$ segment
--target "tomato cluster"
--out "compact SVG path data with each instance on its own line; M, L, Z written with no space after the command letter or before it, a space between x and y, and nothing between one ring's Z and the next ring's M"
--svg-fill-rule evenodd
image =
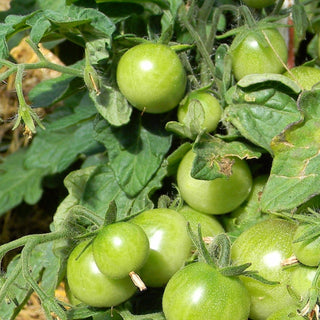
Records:
M311 226L265 214L260 211L259 201L268 177L264 175L254 177L246 160L233 155L212 159L213 166L217 164L219 177L207 180L195 178L192 171L197 160L197 154L192 147L182 156L176 171L175 180L183 206L174 208L158 208L145 211L125 222L113 223L102 228L93 240L80 243L73 251L69 258L67 270L67 280L72 294L82 302L95 307L106 307L115 306L127 300L135 294L136 289L129 275L135 272L139 275L146 287L165 288L162 300L163 312L167 320L219 319L264 320L293 318L299 319L306 315L301 312L301 301L308 300L320 260L320 246L319 237L302 239ZM166 44L145 43L130 48L120 59L117 70L117 83L120 90L133 107L147 113L166 113L177 107L176 117L181 125L190 126L190 113L198 114L202 117L200 133L214 132L219 125L223 112L220 102L208 89L188 91L186 72L178 54ZM230 48L234 80L239 80L247 75L255 73L284 73L288 56L286 43L276 28L259 29L260 37L255 31L247 32L246 37L236 36ZM248 264L248 271L257 272L260 278L251 276L250 272L235 272L228 274L223 266L209 264L200 257L197 246L191 240L190 233L197 233L200 225L199 241L203 248L210 248L210 242L217 234L228 233L234 237L228 262L234 267ZM285 74L307 90L320 80L319 70L308 67L298 67ZM262 4L245 1L257 8L271 5L275 1L266 1ZM247 214L255 211L254 216ZM311 78L317 80L310 83Z

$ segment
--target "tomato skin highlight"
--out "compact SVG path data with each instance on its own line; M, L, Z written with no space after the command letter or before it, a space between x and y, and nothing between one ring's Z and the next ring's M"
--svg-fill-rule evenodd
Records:
M273 313L287 306L297 304L288 292L287 287L290 283L290 279L293 269L291 268L283 268L281 262L292 256L292 240L297 224L281 219L270 218L254 225L242 233L234 242L231 249L231 256L233 263L237 265L247 263L252 263L248 270L254 270L267 280L279 282L279 284L271 285L262 283L254 279L246 277L239 276L248 290L251 297L251 304L250 319L255 320L264 320Z
M203 262L197 262L186 266L175 274L169 281L165 289L163 297L163 310L167 320L221 320L245 320L248 318L250 306L250 299L247 291L241 280L235 277L228 277L224 276L217 270Z
M233 49L231 44L232 68L236 80L239 80L245 76L251 74L274 73L281 73L285 71L285 67L274 52L270 46L264 47L259 42L257 37L253 31L247 35L247 36L238 46ZM263 30L274 48L285 65L288 58L287 46L281 34L277 29L267 29ZM241 35L237 35L234 40L233 44L238 41L237 38Z
M214 215L227 213L234 210L249 196L252 185L252 178L250 170L246 162L235 157L231 176L225 179L223 178L219 178L212 180L202 180L194 179L190 174L195 154L191 149L183 158L178 168L177 175L177 185L185 202L191 207L201 212Z
M101 229L92 244L94 258L100 271L110 278L115 279L125 278L132 271L136 272L143 266L149 254L149 242L147 236L140 226L127 222L117 222L106 226Z
M150 254L144 266L139 270L139 274L147 287L163 287L175 273L181 268L182 268L185 262L190 256L192 243L187 230L187 221L181 214L174 210L165 208L160 208L156 209L152 209L141 213L132 219L131 222L139 225L145 232L149 238L150 248Z
M169 46L161 44L151 43L144 43L131 48L121 57L118 64L116 77L119 88L122 93L132 105L138 109L148 113L164 113L176 107L182 99L185 92L187 80L186 73L179 57Z
M118 305L130 298L137 291L129 276L122 279L111 279L101 273L96 264L94 259L91 245L87 246L91 240L82 242L76 246L69 256L67 264L67 277L68 285L72 294L79 300L92 307L110 307Z

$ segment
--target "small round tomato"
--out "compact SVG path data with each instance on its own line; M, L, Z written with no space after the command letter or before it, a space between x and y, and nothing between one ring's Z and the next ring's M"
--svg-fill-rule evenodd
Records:
M250 306L250 297L243 283L236 277L228 277L221 274L219 270L203 262L197 262L188 265L176 273L169 281L165 289L163 296L163 311L167 320L207 320L212 319L235 320L245 320L248 318Z
M150 253L146 262L139 271L139 274L145 284L151 287L161 287L165 285L175 272L181 268L190 256L191 252L191 241L187 229L187 223L185 219L181 214L174 210L165 208L160 208L156 209L152 209L141 213L132 219L131 222L137 224L144 230L148 237L150 245Z
M129 276L121 279L110 279L100 271L95 262L90 241L84 241L77 245L71 253L67 262L67 279L70 290L74 297L86 304L93 307L110 307L118 305L125 301L134 295L136 288Z
M185 205L180 209L177 211L184 216L186 220L190 223L190 226L193 232L197 234L198 232L198 225L200 224L201 228L201 232L203 237L212 237L220 233L224 233L225 231L220 222L214 216L203 213L196 210L192 208L187 205Z
M272 45L272 47L268 45L266 46L260 43L256 31L249 32L247 36L235 47L231 45L232 68L236 80L239 80L245 76L250 74L275 73L281 73L285 70L284 65L287 61L288 55L287 50L288 52L287 46L280 32L276 29L265 29L263 31ZM241 34L239 34L234 38L233 44L238 43Z
M185 71L179 56L168 46L163 44L149 43L144 43L131 48L121 57L117 67L117 81L119 88L122 93L133 106L140 110L150 113L163 113L168 111L177 106L183 97L185 92L187 79Z
M258 9L264 8L272 5L275 4L276 0L243 0L243 1L247 6Z
M231 249L231 256L234 264L239 265L246 263L252 263L248 270L256 270L259 275L270 281L280 282L277 284L265 284L255 279L241 276L240 277L249 292L251 299L250 319L255 320L264 320L273 313L287 306L297 304L286 289L290 282L290 276L293 270L292 268L282 268L282 262L292 256L292 240L297 224L281 219L270 218L254 225L242 233L234 242Z
M297 296L301 298L301 301L303 301L308 297L309 291L312 286L313 281L316 275L317 269L316 267L310 267L300 264L297 265L292 267L292 272L290 278L290 286L293 291ZM318 279L317 285L318 289L320 284L320 279Z
M179 122L184 123L185 118L188 111L192 103L199 103L203 110L204 116L204 120L202 124L203 129L207 132L211 132L215 130L221 118L222 113L222 109L220 104L218 100L211 94L207 92L198 91L194 91L189 94L185 102L185 103L179 105L177 115Z
M307 230L311 226L308 224L300 224L297 229L294 236L293 241L293 252L297 259L303 264L309 266L318 266L320 263L320 237L314 238L310 240L306 240L297 242L295 241L302 236Z
M290 71L285 72L284 75L297 82L297 84L301 86L303 90L311 90L313 86L320 82L320 69L315 67L305 66L296 66L298 67L291 68Z
M130 272L139 270L145 262L149 254L149 243L148 238L142 228L135 224L127 222L117 222L106 226L101 229L92 243L94 259L100 271L110 278L117 279L126 277Z
M253 179L253 183L251 191L247 199L236 209L230 214L222 216L222 221L228 233L232 233L234 235L238 235L251 226L256 223L265 219L269 218L269 216L261 211L260 204L260 199L265 185L269 176L263 174L262 176L258 176Z
M191 171L195 155L195 154L191 149L184 157L179 165L177 173L177 185L184 200L189 206L201 212L209 214L224 214L232 211L238 207L249 195L252 185L252 178L250 170L246 162L236 157L233 158L234 162L232 166L232 174L227 178L219 178L212 180L202 180L196 179L191 176Z

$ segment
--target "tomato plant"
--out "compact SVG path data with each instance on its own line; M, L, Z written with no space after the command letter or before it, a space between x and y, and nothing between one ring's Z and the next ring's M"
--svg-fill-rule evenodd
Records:
M177 106L185 93L186 83L186 76L184 68L177 54L169 47L165 45L152 43L144 43L136 46L128 50L121 58L117 67L117 82L121 92L122 92L132 105L140 110L151 113L162 113L170 110Z
M146 261L149 254L149 242L147 236L143 230L137 225L126 222L117 222L103 227L95 238L92 244L94 259L100 271L108 277L112 279L119 279L128 276L130 272L138 271Z
M252 184L252 179L250 170L245 161L237 158L232 158L232 172L228 178L219 178L212 180L202 180L196 179L191 176L191 170L195 155L191 149L183 158L179 166L177 173L177 185L183 198L189 206L201 212L209 214L225 214L237 208L248 196L250 192Z
M0 106L0 215L2 232L0 290L0 319L12 320L23 314L31 294L36 293L44 317L64 320L137 319L163 320L168 309L181 310L192 313L187 297L187 284L196 281L181 279L181 294L173 294L172 308L167 303L161 304L168 283L188 270L206 270L200 284L215 291L214 302L223 319L236 310L223 296L242 303L240 318L246 318L248 293L252 304L250 320L265 318L273 311L292 302L309 318L315 318L320 296L317 286L318 269L312 282L303 279L304 289L296 285L305 267L276 265L273 270L265 271L263 250L280 249L280 255L298 264L294 257L294 247L308 249L299 263L310 263L309 243L316 243L319 234L320 160L320 137L319 86L315 85L319 68L319 1L261 1L241 2L237 0L128 0L56 0L3 0L0 4ZM214 310L199 305L196 319L210 319ZM149 289L139 293L128 274L136 281L139 274ZM293 229L305 224L311 227L300 236L293 236ZM66 284L68 300L60 299L55 291ZM288 294L295 292L306 300L299 304ZM212 276L223 286L217 287L204 281ZM288 69L301 74L292 79L284 71ZM312 253L312 265L319 264L317 256ZM212 293L208 292L201 300L206 304ZM262 220L269 226L258 230ZM231 242L234 247L230 256Z

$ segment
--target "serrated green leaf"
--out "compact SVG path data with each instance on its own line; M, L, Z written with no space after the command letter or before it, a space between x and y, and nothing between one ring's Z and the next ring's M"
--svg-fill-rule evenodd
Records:
M117 220L121 220L145 210L153 208L153 204L149 197L155 190L160 188L162 180L166 174L166 170L165 167L160 167L153 177L143 189L133 198L127 196L127 195L118 184L114 173L110 166L107 164L105 165L98 166L89 179L85 187L81 200L81 205L82 205L95 212L102 217L105 217L106 212L110 202L115 201L117 208Z
M280 135L275 137L272 142L272 146L274 154L274 158L269 179L264 190L261 200L261 206L263 211L274 212L288 210L295 208L305 202L310 198L320 193L320 181L319 177L320 167L320 119L311 119L305 122L291 126Z
M253 143L265 149L272 154L271 141L274 137L281 133L286 127L293 123L301 121L303 117L297 105L295 100L286 94L278 91L272 88L268 89L261 89L253 92L241 90L239 87L232 87L229 92L228 102L231 104L225 110L225 119L233 124L243 136Z
M308 15L305 9L305 6L300 3L300 1L296 0L295 0L293 5L292 6L292 18L295 28L295 32L298 39L301 40L305 39L306 32L309 27L310 27L310 23L308 17Z
M130 121L130 117L132 112L132 107L128 103L124 96L117 90L104 84L103 83L99 89L101 93L97 94L93 89L90 93L90 96L94 103L98 111L104 119L106 119L111 125L116 126L121 126L126 124Z
M165 131L154 117L145 115L141 118L140 115L135 114L132 118L129 124L121 127L114 127L102 120L97 123L95 128L96 134L95 138L99 141L104 144L107 149L110 162L110 166L114 172L115 178L123 190L131 197L137 195L149 182L162 164L163 160L171 145L171 136Z
M40 198L42 194L42 190L41 183L42 179L49 171L47 167L39 168L26 168L24 164L26 157L27 149L22 149L6 157L4 162L0 164L0 215L24 201L29 204L35 204Z
M231 174L233 162L231 157L237 157L241 159L246 159L259 158L261 154L258 149L245 143L238 141L226 142L219 138L207 135L194 144L193 149L196 154L196 157L191 172L191 176L197 179L204 180L211 180L225 177Z
M304 115L305 120L314 119L320 119L320 110L319 106L320 96L320 90L313 90L311 91L306 91L301 94L299 101L299 105Z
M93 138L93 126L92 122L96 112L92 102L86 94L79 105L75 107L75 111L61 118L60 122L53 114L54 122L46 124L46 130L41 130L34 139L32 145L28 148L25 164L27 168L49 168L51 173L55 173L63 171L72 163L76 160L80 153L84 153L97 146L97 142ZM70 108L64 108L68 111ZM50 116L47 121L50 122Z

